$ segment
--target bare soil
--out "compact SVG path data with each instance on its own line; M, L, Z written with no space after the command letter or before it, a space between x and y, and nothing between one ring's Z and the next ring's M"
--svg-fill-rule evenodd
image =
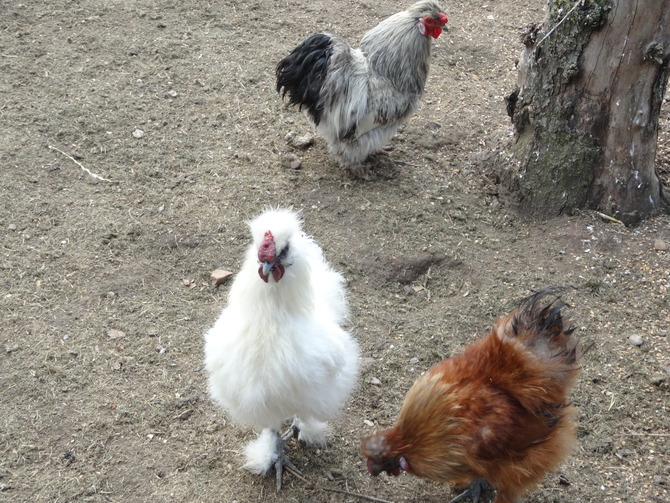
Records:
M549 474L526 502L670 502L670 260L670 217L662 216L633 229L606 222L590 211L537 223L514 212L480 159L505 155L504 146L513 136L503 97L514 88L520 34L526 24L543 19L543 2L461 0L447 3L450 30L437 40L423 107L394 140L395 150L375 167L376 181L355 181L329 158L322 139L306 150L294 151L284 136L310 132L298 111L285 108L274 89L274 66L307 35L327 30L357 41L368 28L406 5L388 1L101 1L3 2L0 23L0 235L0 299L2 310L0 385L0 501L25 502L355 502L359 497L322 490L331 488L397 502L444 502L456 494L450 487L405 476L370 478L358 453L359 437L393 422L407 389L420 373L482 335L493 322L533 290L556 284L576 286L566 298L584 348L583 371L572 396L579 410L579 447L558 472ZM316 489L289 475L279 496L272 480L241 471L240 449L255 432L230 423L207 395L202 350L204 333L225 303L228 286L212 287L208 277L214 268L238 269L248 242L246 222L269 205L290 205L303 211L305 227L348 281L352 329L365 357L359 385L342 417L334 423L335 439L324 450L295 445L291 457ZM663 112L659 168L667 175L670 166L667 106ZM291 154L303 161L300 169L289 168Z

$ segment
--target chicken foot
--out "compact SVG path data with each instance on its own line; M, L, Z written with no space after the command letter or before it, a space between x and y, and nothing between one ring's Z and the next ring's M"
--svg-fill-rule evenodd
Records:
M481 496L492 489L489 483L485 479L481 478L475 478L470 484L464 491L449 502L450 503L458 503L462 501L467 498L471 499L473 503L479 503Z
M277 431L277 444L276 453L277 457L273 464L276 474L276 488L277 492L280 492L282 488L282 477L284 469L285 468L302 476L302 474L290 460L285 452L291 449L285 443L296 434L297 428L292 424L290 428L281 436Z

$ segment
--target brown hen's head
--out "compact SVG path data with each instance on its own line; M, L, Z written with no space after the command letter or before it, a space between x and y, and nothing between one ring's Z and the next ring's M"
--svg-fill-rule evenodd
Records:
M366 464L369 473L377 477L382 471L386 471L388 475L398 476L402 470L409 471L409 465L405 457L398 453L392 450L383 432L378 432L361 440L361 454L367 458Z

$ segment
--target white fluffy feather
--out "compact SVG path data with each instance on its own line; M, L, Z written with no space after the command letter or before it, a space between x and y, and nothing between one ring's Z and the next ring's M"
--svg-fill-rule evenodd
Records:
M342 276L329 266L317 244L301 231L301 223L296 213L285 209L271 209L257 217L250 225L253 241L240 272L236 275L229 294L228 304L214 325L205 335L205 361L209 376L209 390L213 399L222 406L236 423L260 429L278 430L286 420L297 418L295 424L301 429L300 438L309 443L324 444L328 431L325 421L335 418L356 385L358 366L358 348L356 342L341 326L347 314ZM278 250L289 244L284 276L277 283L271 276L266 284L258 275L258 250L268 229L272 232ZM271 467L276 441L264 430L260 437L245 448L246 467L256 473L263 473Z
M245 446L244 453L246 460L244 467L253 473L259 475L264 475L273 466L277 459L277 444L278 438L272 430L268 429L262 431L260 435L254 440L250 442Z

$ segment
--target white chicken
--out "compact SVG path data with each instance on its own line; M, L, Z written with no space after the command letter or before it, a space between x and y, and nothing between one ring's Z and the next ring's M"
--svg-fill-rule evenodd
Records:
M425 86L429 68L431 51L431 38L438 38L448 20L446 15L436 0L421 0L409 8L386 19L366 33L361 40L359 49L354 49L341 37L328 33L315 34L306 39L278 63L276 70L276 88L284 97L288 95L289 103L302 109L313 128L326 140L330 151L340 165L359 177L368 178L370 174L363 164L370 155L382 151L400 127L418 108Z
M231 287L227 304L214 326L205 333L205 362L209 375L209 390L213 399L225 409L234 422L262 430L258 438L245 447L245 467L255 474L264 474L275 468L277 491L281 489L283 466L294 467L284 453L284 442L299 431L298 439L310 445L324 445L330 432L326 421L335 418L356 386L359 352L357 343L341 326L347 315L343 277L326 262L319 246L301 231L301 221L294 211L287 209L269 209L250 223L253 240L244 262ZM279 432L286 420L292 420L291 428L282 436Z

